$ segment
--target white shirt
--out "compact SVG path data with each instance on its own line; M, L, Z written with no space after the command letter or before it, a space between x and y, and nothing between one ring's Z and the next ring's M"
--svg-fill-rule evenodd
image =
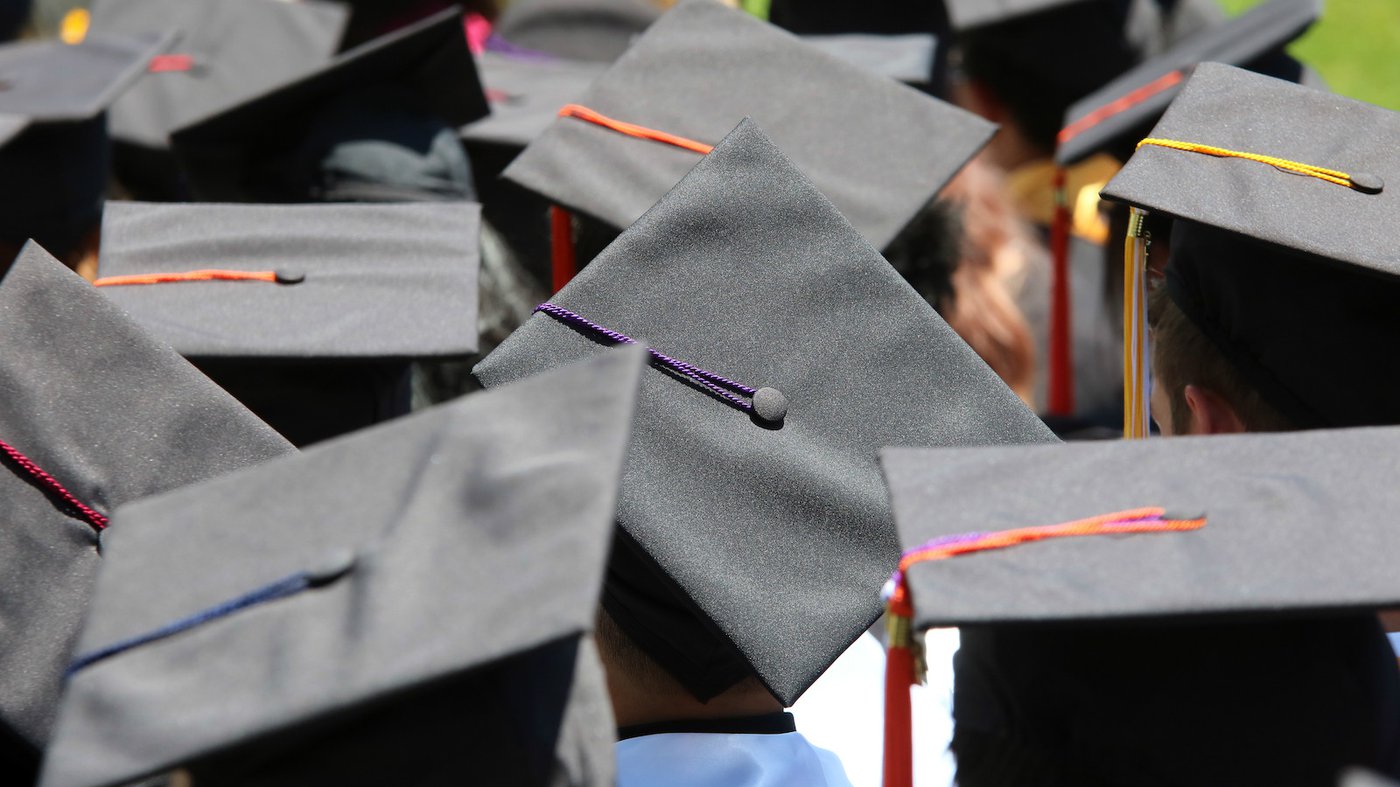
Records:
M791 709L799 728L815 746L829 750L839 758L853 787L882 787L883 751L885 650L873 635L866 633L847 649ZM926 684L914 687L911 694L914 752L914 784L918 787L947 787L953 784L955 763L949 748L952 736L953 656L959 645L958 629L932 629L926 633L925 648L928 671Z
M616 744L618 787L851 787L836 756L814 746L799 732L775 734L668 733L641 736L620 741Z

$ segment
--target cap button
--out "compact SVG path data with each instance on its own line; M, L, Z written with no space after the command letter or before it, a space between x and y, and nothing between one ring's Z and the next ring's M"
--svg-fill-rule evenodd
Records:
M788 404L784 395L775 388L765 387L757 389L752 398L753 413L763 420L774 423L782 422L786 416Z
M1349 176L1350 181L1354 189L1366 194L1377 194L1382 192L1384 188L1384 184L1383 179L1376 175L1368 173L1354 173Z
M305 280L305 272L294 269L280 269L275 271L276 283L289 285L301 283Z
M328 584L342 577L353 569L357 561L357 556L353 551L347 548L341 548L330 551L319 561L304 571L310 586L317 587Z

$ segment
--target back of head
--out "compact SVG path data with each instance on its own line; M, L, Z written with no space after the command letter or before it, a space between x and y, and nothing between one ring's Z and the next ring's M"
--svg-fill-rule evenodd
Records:
M1115 0L1090 0L965 31L959 35L960 68L966 78L982 87L1000 102L1031 143L1047 155L1052 154L1066 111L1073 103L1132 67L1140 55L1127 32L1129 4Z

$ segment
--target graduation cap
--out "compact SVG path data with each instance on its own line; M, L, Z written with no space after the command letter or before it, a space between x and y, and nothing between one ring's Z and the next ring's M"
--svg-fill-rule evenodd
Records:
M643 354L620 349L498 391L475 395L243 472L119 509L91 608L67 681L64 703L41 783L50 787L115 786L180 767L199 785L336 783L353 784L611 785L614 727L597 658L588 639L613 526L614 505Z
M481 150L502 149L512 158L542 134L557 117L560 108L581 99L595 80L607 69L599 63L489 49L478 56L477 66L491 113L464 126L460 131L476 164Z
M1209 61L1226 63L1297 82L1303 75L1302 65L1282 52L1282 47L1305 32L1321 14L1323 0L1271 0L1238 17L1184 39L1174 47L1134 68L1070 107L1058 139L1056 163L1069 165L1104 150L1125 161L1133 151L1133 145L1150 131L1197 64Z
M945 624L963 627L956 686L960 783L1117 784L1331 784L1341 765L1400 766L1400 672L1372 611L1400 602L1392 558L1400 539L1387 514L1400 500L1394 478L1400 428L1388 428L944 450L888 448L882 458L904 554L889 600L896 636L890 663L908 659L912 631ZM1039 766L1039 778L1006 775Z
M112 102L138 78L149 60L164 45L158 36L94 36L73 47L57 42L25 42L0 45L0 167L5 187L0 192L0 243L18 247L31 237L61 256L66 255L99 220L109 174L110 153L105 113Z
M175 31L177 39L167 52L150 60L146 74L111 109L111 132L118 145L114 162L121 182L141 198L176 199L184 197L186 189L169 149L169 133L199 118L245 100L326 62L336 50L347 19L347 10L339 4L309 0L285 3L279 0L96 0L92 6L90 30L94 33L141 33Z
M751 674L789 706L879 614L878 587L892 569L896 551L875 454L889 442L936 445L1035 442L1053 439L1047 430L753 122L746 119L659 202L474 370L487 388L587 355L625 335L654 347L654 367L643 375L638 414L619 504L620 533L604 592L604 607L625 633L698 698L704 701Z
M476 325L479 207L465 203L301 205L191 205L112 203L105 214L97 284L109 298L202 369L299 446L406 413L409 360L465 357L476 350Z
M913 33L898 35L883 35L848 33L842 34L802 36L803 41L836 57L874 72L911 85L928 85L933 77L938 40L931 34Z
M587 61L610 63L622 55L643 32L662 15L662 9L648 0L512 0L495 22L493 33L518 47L561 57Z
M1174 217L1165 285L1170 298L1264 399L1298 427L1400 423L1400 406L1389 387L1387 359L1373 350L1400 338L1400 323L1393 316L1400 301L1400 262L1384 229L1392 224L1400 194L1400 156L1393 152L1400 141L1400 114L1225 65L1201 64L1149 137L1103 192L1105 197L1134 206L1135 217L1125 270L1129 348L1136 361L1124 372L1136 417L1130 425L1146 432L1146 352L1142 304L1145 297L1143 213Z
M580 100L593 82L606 70L606 64L564 59L500 46L500 39L493 37L476 61L492 114L464 126L460 132L468 153L483 209L483 220L502 234L512 249L540 283L550 281L550 207L547 200L499 177L506 167L557 118L560 108Z
M172 141L198 198L211 201L386 201L434 198L461 199L462 188L471 189L469 168L456 137L457 128L488 113L465 36L460 8L454 6L343 54L326 65L174 132Z
M556 203L617 230L629 226L688 172L705 152L745 116L752 116L873 246L884 248L991 136L993 125L908 87L844 62L744 13L707 0L687 0L668 12L604 75L504 172L504 176ZM557 267L569 268L568 254L561 251ZM555 225L556 237L568 238L561 221Z
M1394 787L1396 782L1365 769L1353 768L1344 773L1338 787Z
M0 355L0 590L5 600L0 612L0 774L5 784L30 784L57 711L61 680L88 600L108 519L116 506L290 452L288 444L174 352L151 337L35 243L29 243L0 281L0 332L6 339Z

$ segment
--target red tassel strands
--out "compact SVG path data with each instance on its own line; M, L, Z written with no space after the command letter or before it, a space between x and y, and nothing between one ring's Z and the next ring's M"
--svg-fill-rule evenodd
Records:
M1072 309L1069 277L1069 248L1072 218L1066 190L1066 170L1058 169L1055 180L1055 206L1051 229L1052 283L1049 334L1048 413L1054 416L1067 417L1073 414L1075 406L1071 329Z
M551 254L552 290L556 293L564 287L578 272L576 252L573 240L571 213L559 206L552 206L550 210L551 220Z

